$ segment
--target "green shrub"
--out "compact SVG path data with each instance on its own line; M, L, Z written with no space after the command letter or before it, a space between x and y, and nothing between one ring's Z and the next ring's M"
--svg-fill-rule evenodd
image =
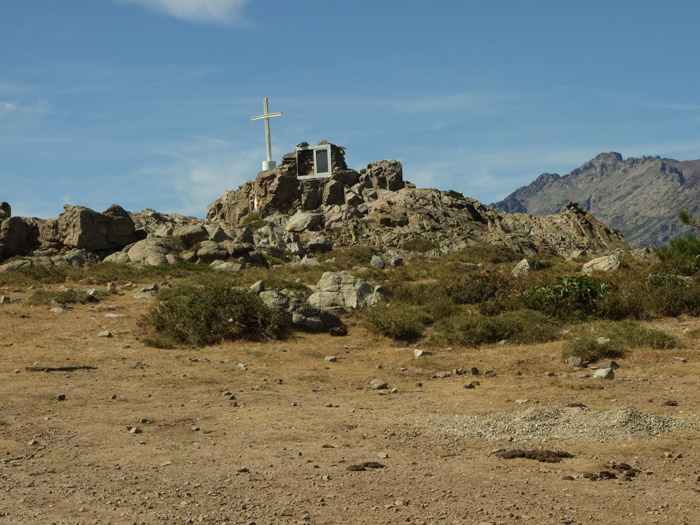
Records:
M243 218L241 222L241 226L247 226L254 230L259 229L269 224L269 221L262 219L257 211L252 211Z
M30 304L57 304L62 306L75 303L84 302L87 293L71 288L66 289L57 291L43 290L44 289L37 290L29 297L27 302Z
M631 290L609 290L600 297L596 303L596 316L601 319L605 319L615 321L626 319L642 319L646 317L649 304L647 296L642 287L637 287Z
M639 348L646 347L654 349L668 349L677 347L680 344L677 338L660 330L648 328L632 320L626 320L615 323L610 323L605 333L606 337L622 341L632 348Z
M437 323L434 330L435 338L444 342L472 346L494 343L504 340L521 344L544 342L555 340L561 336L561 330L546 316L538 312L530 310L520 310L493 317L478 314L444 319Z
M344 249L337 249L318 255L317 258L321 261L325 261L331 258L335 258L335 266L340 269L350 269L356 266L366 266L370 265L371 257L375 254L375 250L368 246L361 246L351 246Z
M411 282L393 282L386 285L386 290L391 302L397 302L409 304L415 306L420 306L439 299L448 299L443 290L437 283L431 282L421 282L417 283Z
M276 312L267 307L257 295L249 291L230 287L230 281L222 279L210 281L201 287L183 287L170 293L165 299L154 306L149 314L141 318L141 326L150 326L157 332L159 344L165 347L170 342L176 345L210 345L226 340L246 339L251 340L260 340L268 338L280 338L283 334L283 325Z
M594 362L605 358L609 359L620 358L624 356L624 349L622 343L617 340L594 338L596 337L585 337L567 341L564 346L563 356L568 357L572 356L579 357L584 361L590 362Z
M653 273L648 275L643 284L647 292L650 309L657 314L667 316L677 316L683 314L696 315L700 314L700 289L697 284L688 279L676 275L665 273L657 274Z
M607 290L607 286L586 276L567 276L556 278L547 285L528 288L522 296L527 307L561 319L572 320L582 320L590 317L597 311L597 304Z
M480 272L470 271L471 272L448 275L444 277L440 280L440 285L444 290L447 296L456 304L477 304L496 296L500 292L505 292L510 284L509 280L505 275L498 273L490 274L484 271Z
M633 320L614 321L601 321L577 327L574 331L576 337L564 344L563 357L576 356L591 362L604 358L618 358L624 356L627 348L641 348L664 349L676 348L679 344L679 340L675 337L659 330L648 328Z
M385 336L395 340L413 342L422 336L426 324L431 321L430 317L424 312L418 308L405 305L392 303L393 304L384 303L368 309L363 314L363 324L373 333Z
M700 256L700 240L690 232L687 236L671 240L668 244L654 249L654 252L663 262L678 268L685 268L692 273L697 272L698 260Z

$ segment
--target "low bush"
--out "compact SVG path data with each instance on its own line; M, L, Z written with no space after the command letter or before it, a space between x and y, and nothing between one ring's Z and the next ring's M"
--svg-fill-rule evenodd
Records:
M575 338L564 343L563 357L574 356L580 357L584 360L593 362L599 359L624 357L627 349L643 348L660 349L676 348L680 344L677 338L660 330L648 328L633 320L616 321L601 321L578 327L574 330Z
M211 281L200 287L183 287L170 292L164 300L156 304L149 313L140 319L140 325L154 329L157 334L147 339L163 347L170 345L209 345L218 343L224 340L234 340L238 339L259 340L270 338L278 338L284 335L283 325L276 312L267 307L257 295L249 291L230 287L230 281L222 279Z
M641 348L645 347L655 349L667 349L676 348L679 344L679 340L675 337L660 330L648 328L632 320L626 320L615 323L610 323L607 329L604 336L622 341L631 348Z
M700 266L700 240L691 233L688 233L685 237L681 237L672 240L666 245L654 249L655 253L663 263L673 271L679 271L687 275L691 275L696 274Z
M563 356L568 357L573 356L578 357L587 362L595 362L601 359L608 359L621 358L625 355L623 344L619 341L605 338L587 337L567 341L564 346Z
M647 294L650 308L655 314L666 316L677 316L683 314L696 315L700 314L700 287L694 281L672 274L663 273L659 274L649 274L643 284Z
M467 346L479 346L483 344L495 343L504 340L522 344L552 341L561 337L561 329L546 316L538 312L530 310L519 310L492 317L479 314L446 318L436 323L433 334L434 338L445 343L459 344Z
M376 253L370 246L351 246L344 249L338 249L328 252L320 254L316 257L322 262L332 258L335 259L335 267L339 269L351 269L355 266L369 266L372 256Z
M491 274L484 271L470 271L465 273L458 273L445 276L440 279L439 284L444 290L447 296L456 304L476 304L485 301L494 297L499 293L506 293L510 285L510 281L504 274L498 273Z
M30 304L55 304L63 306L67 304L72 304L82 302L86 299L86 293L72 288L67 288L63 290L54 291L41 289L36 291L28 298L27 302Z
M362 318L363 323L370 332L399 341L413 342L423 335L424 328L431 320L429 316L419 308L408 306L404 304L386 303L375 306L364 311Z

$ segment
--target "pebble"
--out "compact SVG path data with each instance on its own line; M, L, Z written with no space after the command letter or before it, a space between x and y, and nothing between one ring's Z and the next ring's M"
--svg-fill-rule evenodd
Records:
M336 362L338 361L338 357L336 356L326 356L325 359L326 362Z
M583 363L583 359L580 357L575 356L571 356L567 358L566 357L565 363L571 366L577 367L581 367Z
M65 401L67 399L65 394L60 394L55 398L59 401Z
M417 358L432 355L432 352L424 350L418 349L414 349L413 352L415 358Z
M97 336L99 337L110 338L112 337L112 333L108 330L107 330L100 332Z

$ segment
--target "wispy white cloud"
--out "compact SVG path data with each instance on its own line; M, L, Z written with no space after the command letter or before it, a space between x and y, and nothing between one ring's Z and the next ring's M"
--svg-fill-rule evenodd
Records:
M43 115L49 112L49 105L44 101L40 101L30 106L17 104L5 101L0 101L0 116L6 115L12 113L37 114Z
M245 25L246 20L242 12L249 0L116 0L117 2L137 4L154 11L166 14L183 20L200 23L213 23L229 25Z

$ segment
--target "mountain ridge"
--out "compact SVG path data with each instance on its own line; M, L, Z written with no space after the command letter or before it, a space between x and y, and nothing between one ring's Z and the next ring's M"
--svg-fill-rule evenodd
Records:
M498 212L515 213L525 213L541 216L562 212L569 202L576 202L583 209L590 212L608 226L620 230L633 248L658 246L692 230L680 223L677 217L680 210L685 209L696 215L700 210L700 160L682 161L654 156L632 157L625 159L617 152L602 153L565 175L546 173L540 175L530 184L519 188L500 201L488 205Z

